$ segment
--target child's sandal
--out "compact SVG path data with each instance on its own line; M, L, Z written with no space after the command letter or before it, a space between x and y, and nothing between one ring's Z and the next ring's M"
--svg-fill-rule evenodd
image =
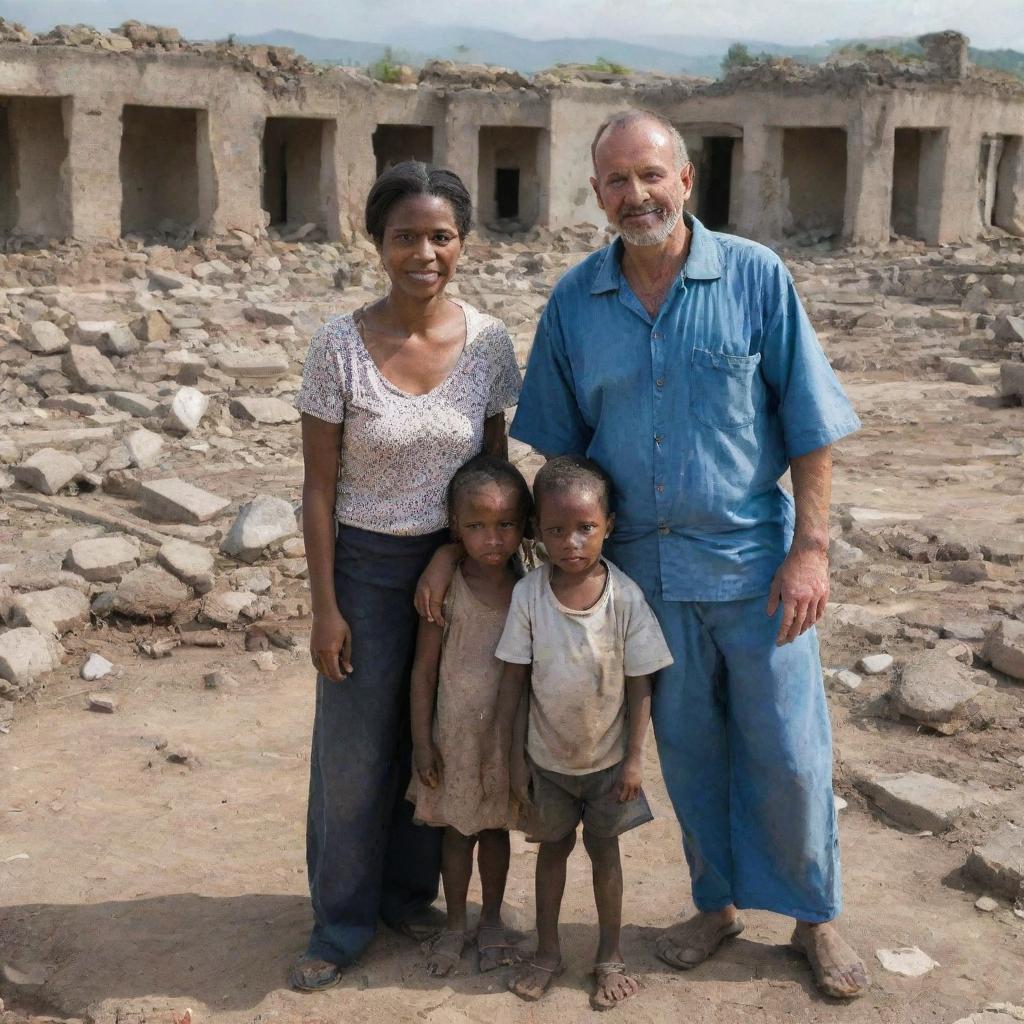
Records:
M459 931L446 930L424 945L424 952L430 953L427 965L427 973L432 976L441 977L447 976L461 959L466 940L465 932Z

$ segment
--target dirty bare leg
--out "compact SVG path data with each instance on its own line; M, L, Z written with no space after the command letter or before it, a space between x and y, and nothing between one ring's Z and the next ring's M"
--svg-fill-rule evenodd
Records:
M477 934L480 970L485 971L514 962L514 952L507 941L501 915L510 859L510 843L508 831L500 830L485 830L480 833L477 854L482 890L482 909Z
M442 874L447 912L446 928L429 946L431 953L427 962L427 973L440 977L448 974L461 957L467 923L467 893L472 872L473 852L477 837L465 837L455 829L448 826L444 833L442 851Z
M546 991L561 965L561 959L558 932L558 922L565 885L567 860L576 843L576 835L574 831L559 841L539 844L535 889L536 898L538 945L532 959L517 971L509 986L514 993L527 1000L538 1000Z

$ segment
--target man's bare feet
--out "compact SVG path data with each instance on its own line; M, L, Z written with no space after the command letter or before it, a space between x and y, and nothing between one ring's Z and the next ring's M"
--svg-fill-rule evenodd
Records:
M487 972L516 963L518 959L514 946L509 943L503 925L486 925L480 924L477 930L477 944L480 972Z
M429 975L440 977L446 976L461 959L466 939L465 932L450 930L446 930L424 945L424 950L430 954L427 962L426 969Z
M553 979L561 973L563 967L559 958L533 954L515 973L509 983L509 990L526 1001L537 1001L547 992Z
M618 961L597 963L594 968L596 987L590 998L591 1008L598 1011L610 1010L640 991L640 983L636 978L628 974L624 963Z
M868 989L870 981L863 961L842 937L832 922L817 924L798 922L790 944L807 957L819 988L826 996L841 999L853 999L865 993Z
M665 929L656 941L656 954L664 961L677 969L691 969L708 959L725 939L739 935L744 929L743 921L736 914L735 908L730 907L720 911L707 913L700 912L685 921Z

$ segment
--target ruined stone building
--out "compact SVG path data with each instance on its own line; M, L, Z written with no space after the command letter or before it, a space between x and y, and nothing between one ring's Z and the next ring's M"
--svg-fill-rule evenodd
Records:
M417 158L452 168L474 194L480 224L509 230L604 222L588 186L590 138L605 116L633 105L667 115L683 131L698 171L692 207L707 224L768 241L796 235L884 245L894 233L936 243L969 238L992 226L1024 235L1024 82L968 66L966 40L953 32L924 37L925 59L899 62L882 54L806 68L789 62L762 62L715 82L659 76L623 76L559 69L531 77L488 68L433 64L405 84L383 84L353 69L315 67L287 50L182 42L176 32L130 23L110 34L77 26L37 38L0 20L0 234L109 241L122 235L193 229L200 234L259 231L266 225L313 226L334 240L360 222L362 202L376 173L395 160Z

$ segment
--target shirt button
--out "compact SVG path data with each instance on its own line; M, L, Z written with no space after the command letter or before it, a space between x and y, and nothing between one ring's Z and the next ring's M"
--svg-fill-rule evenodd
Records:
M663 439L661 434L655 436L654 440L656 444L660 445L661 444Z
M656 485L656 490L660 493L664 492L665 488L664 484L660 483Z
M664 380L659 378L655 382L657 388L662 388L664 385Z
M659 527L659 534L665 536L670 535L670 529L667 525L663 525Z
M658 331L653 331L651 335L653 340L660 340L662 334Z

